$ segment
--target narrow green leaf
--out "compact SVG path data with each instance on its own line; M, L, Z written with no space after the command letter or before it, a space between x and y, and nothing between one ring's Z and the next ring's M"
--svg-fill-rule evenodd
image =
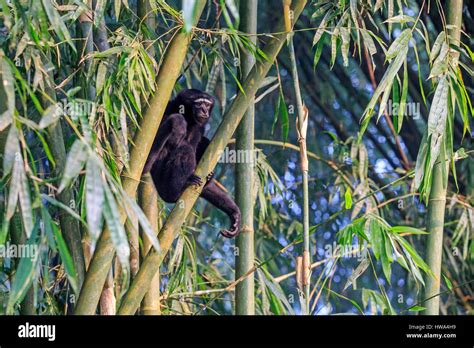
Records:
M26 235L29 238L34 227L33 216L33 212L31 203L30 192L27 177L23 165L20 163L18 163L20 182L19 200L21 209L21 213L24 227Z
M98 238L102 229L102 214L104 202L104 184L101 175L100 169L96 162L95 158L91 157L87 162L86 173L86 206L87 220L92 240L95 242Z
M399 133L400 132L402 127L403 121L403 119L405 115L406 102L408 93L408 72L407 63L405 60L404 65L404 73L403 80L402 93L399 105L398 111L397 124L396 123L397 133Z
M40 253L38 233L38 225L36 225L32 232L30 237L27 242L28 250L32 250L30 257L21 257L12 282L7 305L7 314L14 314L14 306L21 301L32 284L38 263L40 259Z
M83 143L79 138L73 144L69 153L67 159L62 179L58 190L60 192L66 188L70 183L74 179L78 176L84 165L88 157L87 145Z
M0 50L0 100L5 104L0 107L0 111L3 111L0 114L0 132L10 125L13 119L13 114L15 106L14 81L13 75L9 64L6 57L3 56L3 52L4 51Z
M427 309L426 308L426 307L421 306L417 305L412 307L411 308L410 306L409 311L416 312L422 311Z
M111 239L114 245L116 250L117 256L124 270L129 270L129 262L130 250L126 233L123 226L120 222L119 209L117 205L114 197L108 186L104 184L104 190L106 199L105 200L104 210L103 210L105 219L108 227L110 231Z
M51 22L51 26L61 40L66 40L75 53L76 48L72 41L69 31L53 4L50 0L42 0L42 3L49 20Z
M395 233L400 234L418 235L429 234L429 233L413 227L405 226L392 226L391 228L391 232Z
M59 103L58 104L54 104L49 106L44 112L40 121L39 126L40 129L44 129L56 123L63 114L63 110Z
M345 209L351 209L353 203L351 191L350 187L347 187L344 195L345 205Z

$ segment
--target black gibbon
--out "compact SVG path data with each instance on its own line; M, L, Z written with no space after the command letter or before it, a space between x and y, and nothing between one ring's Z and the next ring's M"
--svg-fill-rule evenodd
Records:
M197 164L211 141L203 135L206 125L209 120L214 104L214 98L207 93L194 89L188 89L179 93L175 99L169 102L166 109L144 169L144 173L150 172L159 195L165 202L175 203L188 185L200 185L202 182L200 178L194 174ZM212 180L213 172L206 179L206 183L202 191L201 196L216 207L226 213L231 220L230 228L221 230L221 234L225 237L230 238L237 236L240 230L241 213L233 199Z

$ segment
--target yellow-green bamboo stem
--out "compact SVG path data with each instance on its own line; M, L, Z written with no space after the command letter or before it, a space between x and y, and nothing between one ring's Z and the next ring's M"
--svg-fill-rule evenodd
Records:
M439 315L441 270L443 243L443 236L447 188L449 172L449 160L447 157L445 148L445 140L442 141L440 154L433 168L432 175L432 185L430 193L428 211L427 230L429 233L426 250L426 261L434 275L426 277L424 293L424 299L428 299L422 304L426 309L421 313L427 315ZM447 24L451 26L448 32L449 34L450 44L459 46L460 38L460 32L462 21L462 14L463 0L451 0L446 2ZM455 64L457 63L455 58Z
M249 155L244 157L252 160L248 163L236 163L236 170L235 186L236 190L236 202L241 211L241 232L236 241L236 261L235 278L237 279L248 272L253 267L254 261L254 227L253 223L254 217L254 166L255 166L253 153L254 149L254 117L255 111L254 102L252 101L237 129L236 136L236 147L237 151L243 150ZM254 292L254 276L251 275L236 286L235 301L235 313L238 315L255 315ZM256 45L256 38L255 34L257 29L257 0L242 0L240 3L240 18L241 22L240 31L253 35L249 39ZM255 59L254 55L246 50L241 53L241 75L243 80L246 77L255 63Z
M276 31L278 34L273 35L263 50L268 60L263 60L256 63L242 85L245 93L239 92L226 113L216 133L204 154L196 169L195 174L203 179L211 172L217 163L220 155L229 142L239 123L255 96L256 92L270 69L286 38L283 19L281 19ZM200 194L202 187L190 186L184 192L172 210L159 234L160 251L154 250L148 254L125 296L118 314L130 315L135 312L148 289L157 270L170 248L173 241ZM306 0L295 0L292 5L295 22L306 4Z
M307 122L302 100L297 67L297 61L295 55L293 40L293 35L290 33L289 44L290 57L297 107L298 116L299 138L300 155L303 183L302 182L303 192L303 234L302 257L302 281L304 300L302 311L302 313L308 315L309 311L310 285L310 278L309 280L311 259L310 254L309 220L308 177L309 179L308 159L306 149L306 131L303 131Z
M140 127L134 138L134 146L131 151L129 167L123 176L123 188L126 194L133 197L136 193L143 169L168 102L171 96L173 88L181 70L193 33L177 32L169 45L157 77L157 93L151 98L149 106L145 112L140 123ZM99 239L82 288L76 308L75 314L95 314L99 298L114 256L114 248L108 228L105 228ZM196 13L195 24L205 6L206 0L199 0L196 6ZM120 213L120 222L125 224L126 214L122 209Z
M140 191L140 204L143 211L147 217L154 231L159 232L159 220L158 197L154 184L150 175L144 175ZM160 296L160 273L158 269L151 282L149 291L145 295L142 304L142 313L145 315L161 315ZM143 255L147 255L152 247L150 240L142 233L143 243Z

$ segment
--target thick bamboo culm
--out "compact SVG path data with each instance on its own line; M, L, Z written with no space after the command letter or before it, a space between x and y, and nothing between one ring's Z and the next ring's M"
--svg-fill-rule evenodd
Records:
M238 279L245 274L253 267L254 261L254 226L253 222L254 218L254 169L255 163L252 162L236 163L236 202L242 213L241 233L236 240L236 257L235 278ZM252 102L246 112L236 131L236 149L244 151L248 154L247 158L254 159L253 153L254 149L254 117L255 111L254 102ZM235 314L240 315L251 315L255 314L254 285L254 275L248 277L237 285L235 295ZM241 31L252 35L250 38L255 45L257 42L255 34L257 29L257 0L241 0L240 5ZM241 67L242 79L246 77L255 63L255 56L250 52L244 50L241 54Z
M439 315L440 297L441 269L443 244L446 197L449 173L449 164L450 160L446 156L445 136L441 145L441 150L432 172L432 186L429 199L427 223L428 239L426 250L426 261L433 273L433 276L427 276L424 292L424 300L423 305L426 309L421 313L425 315ZM463 0L452 0L445 2L445 11L447 15L447 21L450 45L459 46L461 32ZM453 64L457 64L456 56Z

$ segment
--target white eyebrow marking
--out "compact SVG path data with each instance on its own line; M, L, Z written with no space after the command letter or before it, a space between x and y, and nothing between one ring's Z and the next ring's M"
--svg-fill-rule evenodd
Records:
M210 99L204 98L199 98L194 101L200 103L212 104L212 101L208 100Z

